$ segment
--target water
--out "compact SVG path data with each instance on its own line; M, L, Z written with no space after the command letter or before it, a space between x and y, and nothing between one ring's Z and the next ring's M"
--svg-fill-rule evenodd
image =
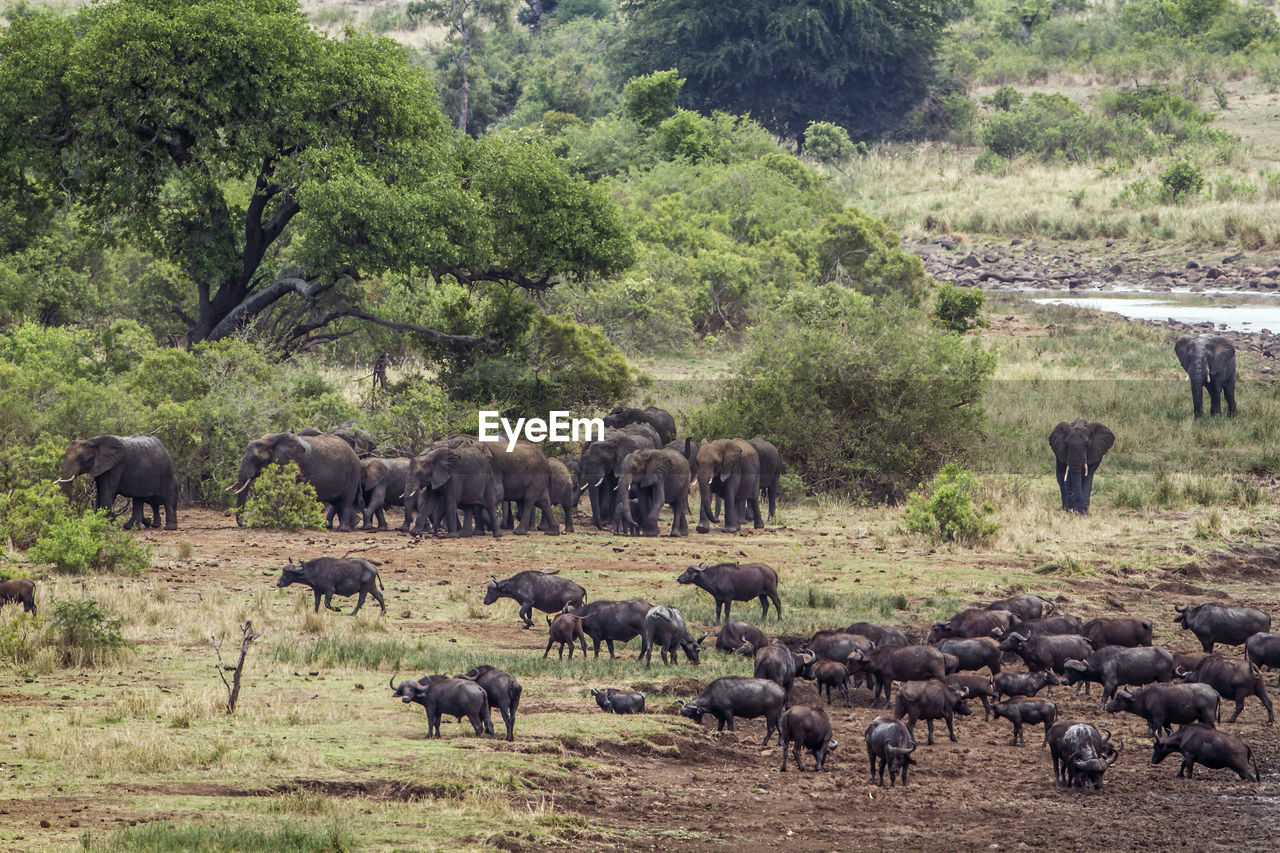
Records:
M1080 295L1064 294L1036 297L1031 301L1043 304L1068 305L1121 314L1128 318L1159 321L1171 319L1188 324L1212 322L1217 328L1243 332L1280 331L1280 297L1270 294L1226 292L1190 294L1145 292L1141 293L1116 293Z

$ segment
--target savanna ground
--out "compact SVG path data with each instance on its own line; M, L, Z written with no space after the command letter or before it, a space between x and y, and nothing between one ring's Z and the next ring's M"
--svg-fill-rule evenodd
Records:
M780 570L784 617L767 631L791 639L860 619L895 623L917 636L961 606L1023 590L1038 592L1079 616L1135 614L1155 621L1157 642L1188 651L1197 643L1172 623L1174 603L1215 599L1280 610L1280 520L1271 486L1280 418L1275 388L1251 380L1252 355L1242 356L1239 419L1193 422L1166 330L998 297L985 338L1001 352L1001 370L991 389L989 445L973 452L1001 531L978 549L937 546L901 532L901 510L810 498L784 500L774 526L741 534L634 540L592 530L581 516L575 535L418 541L400 533L242 531L220 510L185 508L179 531L138 533L153 549L153 568L139 577L50 578L41 584L41 600L85 595L120 615L134 648L121 662L84 669L8 668L0 694L0 848L185 849L218 843L229 849L655 849L945 849L1025 846L1076 849L1161 847L1269 849L1280 826L1280 742L1255 699L1232 729L1251 743L1264 778L1258 786L1212 770L1189 782L1175 779L1176 757L1155 768L1138 718L1100 714L1092 699L1056 694L1064 716L1095 721L1124 741L1125 751L1098 794L1055 789L1047 754L1032 731L1026 748L1009 746L1009 724L959 719L959 743L922 744L908 789L870 786L861 731L879 712L860 689L850 709L829 709L840 746L823 774L780 772L777 746L761 747L762 720L722 734L678 716L676 702L720 674L751 674L748 659L707 651L700 667L637 664L638 640L621 647L618 660L542 660L546 626L521 631L512 601L481 606L487 577L552 566L586 586L591 599L635 597L677 605L700 631L713 628L710 598L673 580L689 562L724 559L761 560ZM469 726L446 721L441 740L426 741L422 710L390 699L388 679L462 670L486 661L518 675L525 687L514 743L471 736ZM380 562L389 606L385 619L370 601L359 615L312 613L308 590L273 588L285 560L351 551ZM1090 517L1061 514L1045 437L1055 421L1079 413L1109 423L1119 440L1099 472ZM263 636L249 651L239 709L228 717L210 638L233 660L245 619ZM618 718L596 710L589 688L632 686L648 694L648 715ZM681 377L708 375L655 361L647 366L673 400L693 396ZM757 622L755 606L739 604L734 614ZM1098 381L1071 381L1085 364Z

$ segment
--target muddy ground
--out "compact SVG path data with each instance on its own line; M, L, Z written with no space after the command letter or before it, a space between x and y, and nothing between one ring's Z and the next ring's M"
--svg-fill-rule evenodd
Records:
M1177 757L1153 767L1144 724L1132 716L1099 714L1095 698L1056 695L1064 716L1098 722L1124 741L1124 752L1099 793L1057 789L1037 730L1029 730L1026 747L1011 747L1008 723L982 721L982 714L957 720L958 743L949 742L940 723L935 746L926 746L923 722L909 788L871 786L861 732L881 711L870 707L866 690L855 690L852 708L829 708L839 746L825 773L778 771L779 749L760 746L763 721L745 722L735 732L715 733L713 723L700 731L674 713L674 696L696 685L660 686L656 669L649 710L664 715L669 734L640 743L561 744L562 755L588 757L593 766L566 779L537 778L538 797L550 797L557 811L585 815L587 827L564 830L563 845L582 849L833 850L866 849L1132 849L1143 847L1206 849L1273 849L1280 826L1280 737L1255 699L1249 700L1240 722L1227 727L1251 744L1264 778L1261 784L1241 782L1226 771L1201 771L1193 781L1176 779ZM718 553L752 553L756 533L671 540L620 540L592 530L553 540L538 533L524 539L414 540L400 533L288 534L238 530L220 511L187 510L179 534L196 546L193 558L157 568L145 583L166 585L180 599L185 585L215 580L231 591L270 585L268 575L290 556L354 549L379 563L389 589L389 617L412 636L450 636L461 630L494 648L535 653L545 634L521 631L514 618L458 624L433 620L406 593L449 581L481 594L488 575L573 563L575 550L591 554L592 569L628 572L630 579L657 594L688 561ZM1217 585L1249 581L1244 598L1277 613L1280 532L1264 529L1259 544L1206 559L1192 578L1183 570L1130 583L1084 578L1065 584L1059 607L1085 616L1115 614L1118 607L1157 619L1167 638L1173 603L1190 597L1233 598ZM149 789L145 786L99 787L92 801L39 797L3 803L4 820L35 823L37 815L101 825L182 815L130 810L129 798ZM281 779L282 790L296 785L337 797L429 801L439 793L396 784L392 768L371 768L364 778ZM528 714L586 714L578 696L525 703ZM812 530L765 531L773 542L813 542ZM875 543L850 540L823 542L829 548L871 551ZM190 793L261 794L228 780L225 789ZM147 530L142 537L164 547L175 534ZM484 742L483 750L520 750L517 743ZM1174 650L1192 650L1191 635L1179 635ZM805 685L796 699L815 702L812 688ZM500 846L517 849L526 846L507 837ZM446 737L458 737L459 727L446 725ZM633 657L633 642L621 654ZM530 802L522 792L512 802Z

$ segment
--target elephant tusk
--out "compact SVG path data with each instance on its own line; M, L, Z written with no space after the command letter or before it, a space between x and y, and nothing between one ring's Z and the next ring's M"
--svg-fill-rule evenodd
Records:
M604 478L605 477L601 477L594 485L593 483L593 487L597 488L600 487L603 482Z
M1069 474L1069 470L1064 470L1064 472L1062 478L1062 483L1066 484Z
M1083 476L1087 478L1089 475L1089 468L1088 463L1085 463L1083 467Z
M71 482L76 478L73 477L63 477L55 480L53 484L61 484Z
M247 480L244 484L238 487L228 487L227 491L238 494L248 488L249 483Z

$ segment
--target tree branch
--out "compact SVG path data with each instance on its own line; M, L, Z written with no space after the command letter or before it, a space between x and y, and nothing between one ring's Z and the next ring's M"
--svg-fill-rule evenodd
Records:
M395 331L409 331L423 335L438 343L470 345L478 345L488 348L495 348L499 343L491 339L465 335L454 335L414 324L387 320L358 308L350 307L333 310L320 318L297 325L289 336L289 340L296 340L339 319L350 317L367 321Z
M546 275L540 279L533 279L520 275L509 269L498 267L491 267L481 272L470 272L456 268L446 268L433 271L433 275L438 279L443 275L449 275L456 279L459 283L468 285L477 282L509 283L531 291L545 291L555 286L559 282Z
M222 319L207 336L206 340L218 340L233 334L240 325L259 314L280 299L292 293L296 293L311 303L320 294L334 286L334 282L326 283L314 283L298 277L284 277L243 300Z

